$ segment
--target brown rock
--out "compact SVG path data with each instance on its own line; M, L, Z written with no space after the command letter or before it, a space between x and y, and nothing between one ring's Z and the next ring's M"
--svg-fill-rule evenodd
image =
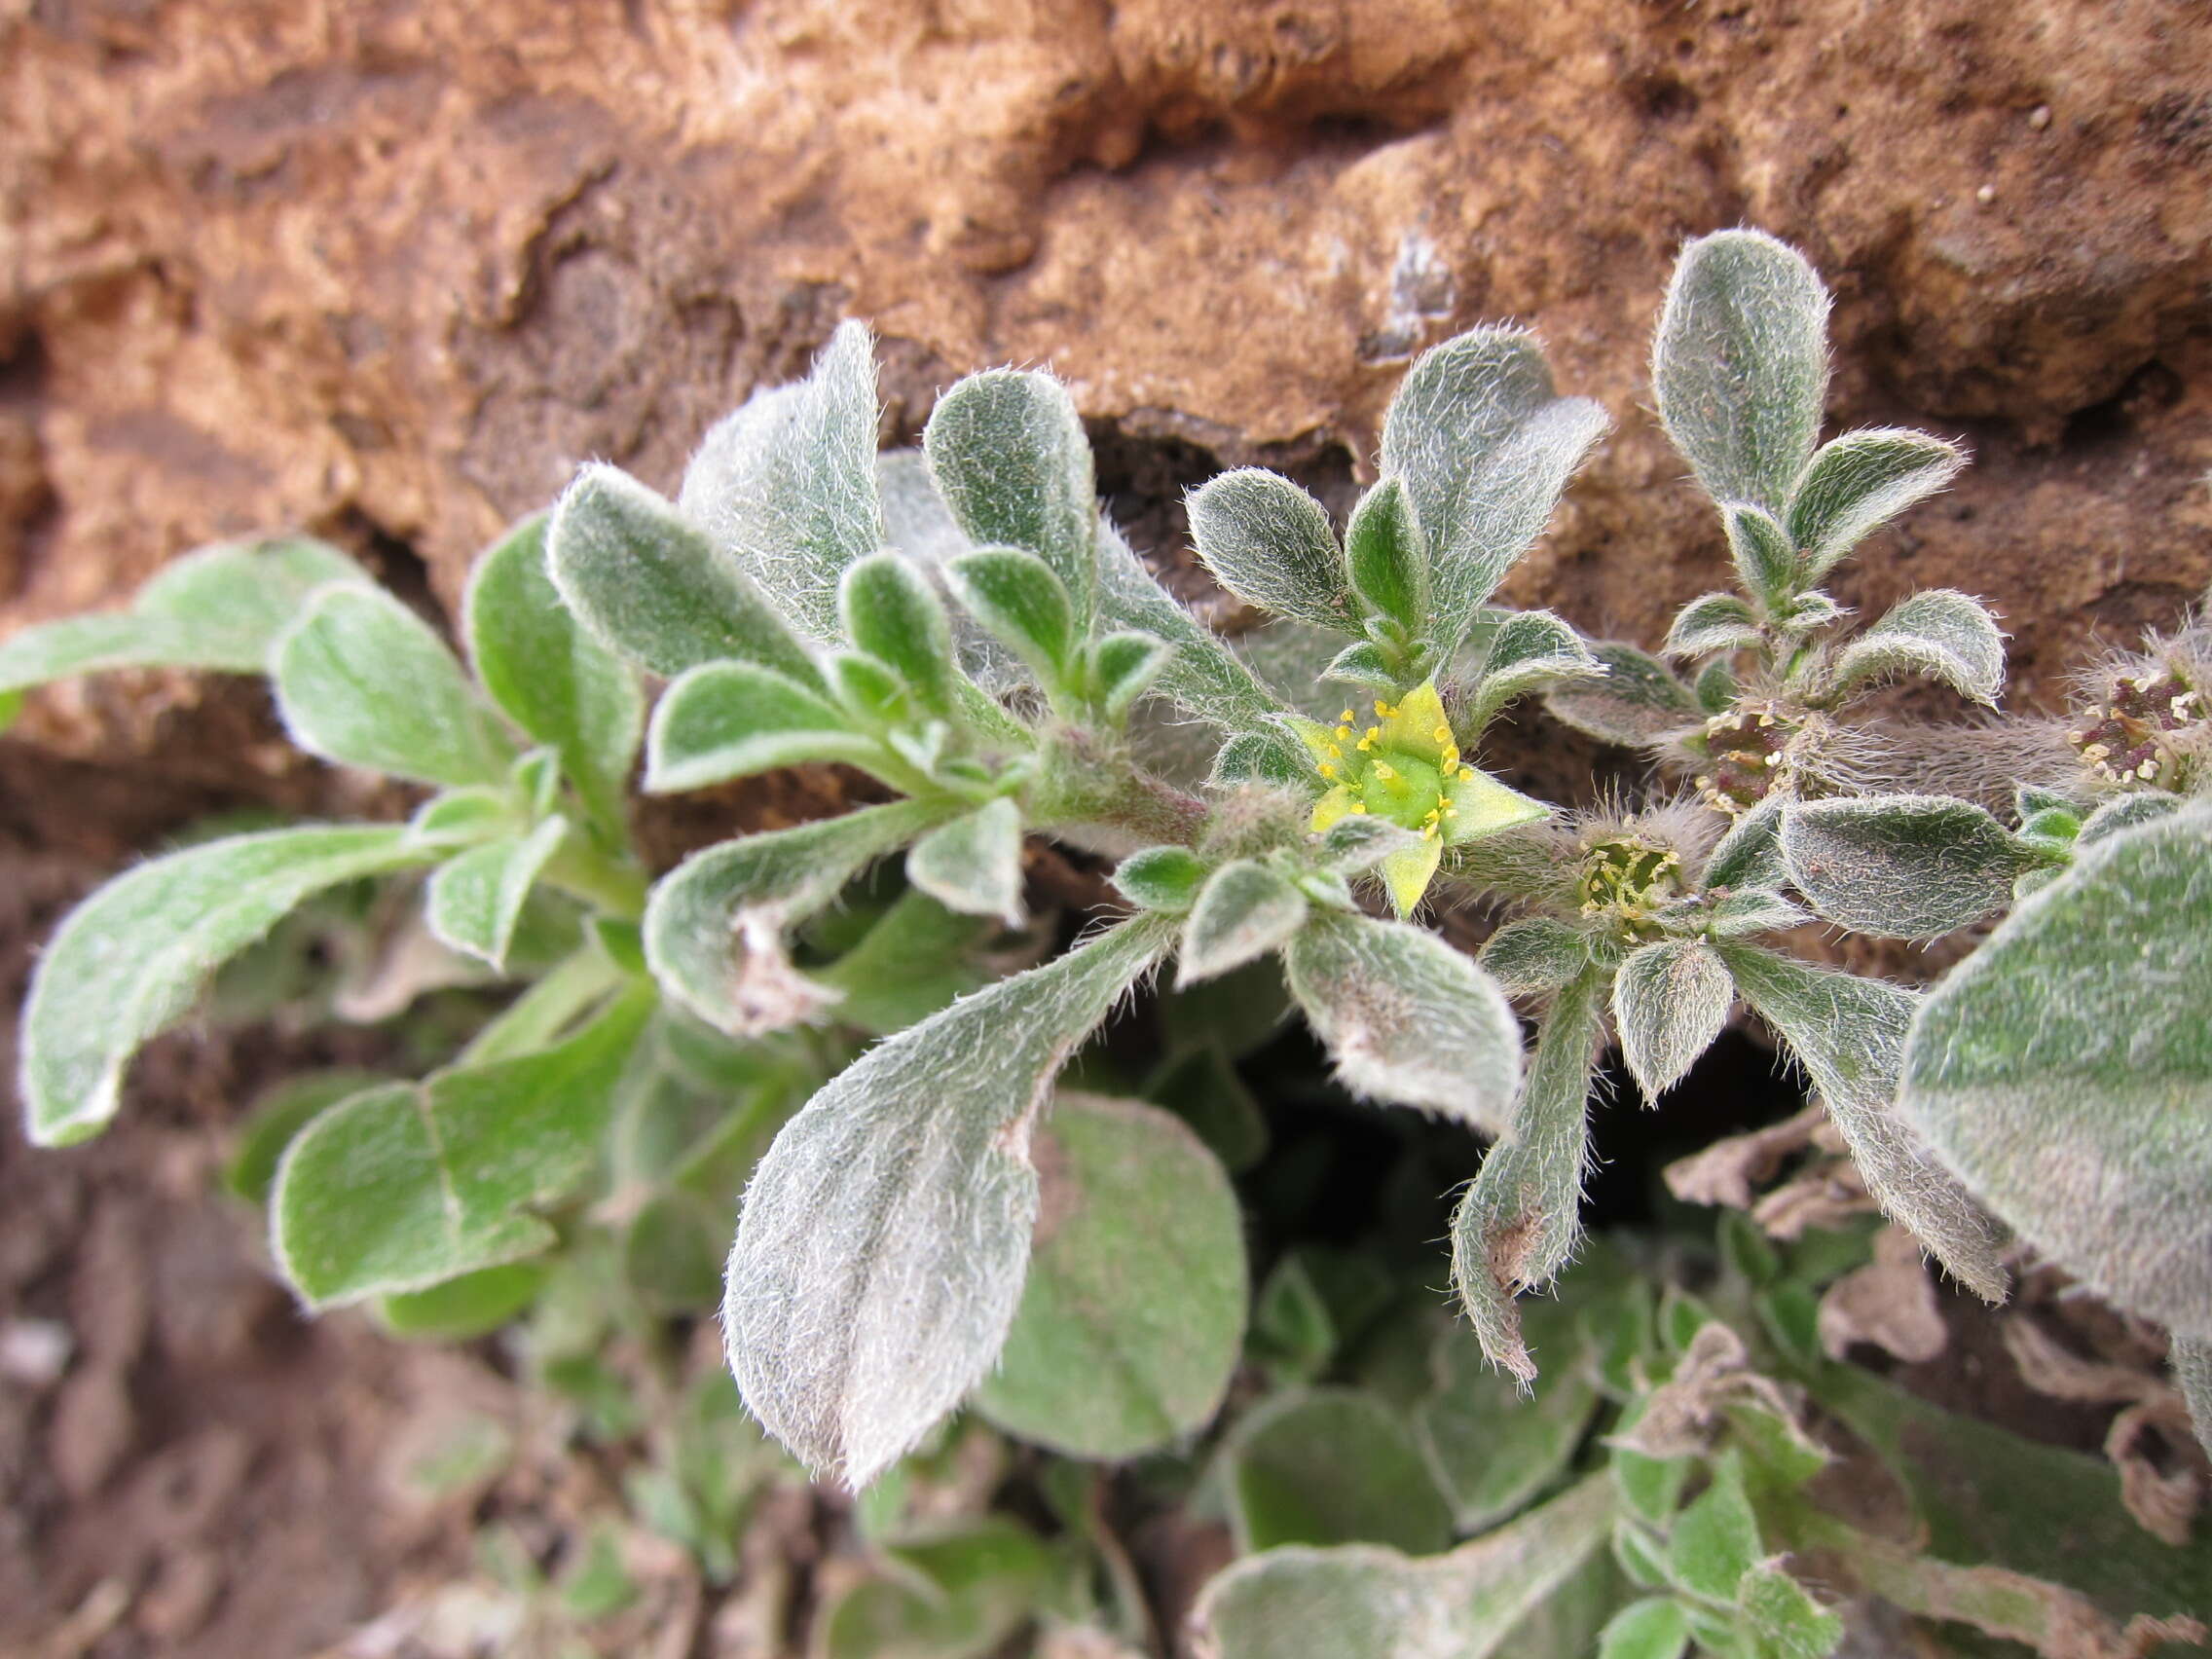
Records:
M1565 387L1604 397L1621 424L1509 592L1594 628L1655 640L1672 606L1719 580L1718 539L1646 414L1645 341L1673 251L1687 234L1751 221L1804 245L1838 292L1836 422L1913 421L1970 440L1978 466L1842 579L1841 598L1873 608L1914 585L1964 585L2006 611L2033 701L2089 638L2165 621L2212 576L2212 18L2184 0L2026 5L2013 0L1762 0L1714 10L1599 0L1473 8L1433 0L1012 0L529 5L430 6L176 0L156 7L18 6L0 23L0 98L12 113L0 176L0 628L118 600L165 559L211 535L296 522L345 537L406 582L412 551L449 606L476 548L595 455L668 486L705 424L759 382L789 375L840 313L868 317L883 334L896 424L917 423L935 386L987 361L1051 361L1128 475L1154 480L1125 504L1156 542L1174 534L1173 484L1215 465L1265 458L1336 480L1372 453L1379 412L1412 352L1471 321L1516 315L1546 333ZM134 750L100 723L32 730L50 748L100 758Z

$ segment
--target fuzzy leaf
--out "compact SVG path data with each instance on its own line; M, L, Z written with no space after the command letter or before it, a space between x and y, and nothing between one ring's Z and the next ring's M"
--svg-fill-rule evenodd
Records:
M1679 1604L1670 1598L1650 1597L1627 1605L1614 1615L1602 1632L1598 1659L1679 1659L1688 1649L1690 1638L1687 1622Z
M958 913L1001 917L1009 927L1019 927L1022 915L1022 825L1019 811L1013 799L1001 797L924 835L908 853L905 867L909 882Z
M44 1146L67 1145L97 1133L116 1113L123 1074L136 1049L186 1013L212 973L308 898L332 886L427 862L400 826L286 829L205 843L141 865L97 890L66 917L40 958L25 1005L20 1039L20 1089L29 1140Z
M1532 335L1509 327L1471 330L1425 352L1413 364L1385 415L1381 456L1383 476L1401 478L1432 554L1434 612L1428 636L1442 657L1452 655L1482 606L1542 532L1567 480L1610 424L1601 406L1586 398L1558 396L1541 350Z
M1269 866L1238 859L1217 869L1200 889L1183 932L1178 951L1178 989L1214 977L1275 950L1289 941L1307 920L1309 904L1298 886Z
M1713 903L1706 918L1706 930L1713 939L1748 938L1758 934L1789 930L1813 920L1809 912L1797 906L1773 888L1753 887L1726 894Z
M1783 821L1782 843L1790 879L1824 917L1866 936L1912 939L1934 937L1972 923L2010 903L2014 879L2039 863L2038 856L1982 808L1966 801L1936 795L1883 795L1825 799L1792 805Z
M634 672L581 628L563 605L546 569L546 520L534 516L483 555L472 572L464 609L466 635L478 677L494 702L530 736L552 747L598 826L617 837L625 827L627 784L644 722L644 701Z
M1883 428L1853 431L1837 437L1819 450L1794 487L1788 513L1788 535L1806 565L1806 580L1817 581L1864 536L1920 500L1943 488L1964 464L1967 457L1955 446L1918 431Z
M1711 235L1687 244L1676 267L1660 317L1653 352L1653 382L1661 422L1714 501L1751 503L1780 517L1788 504L1790 490L1814 453L1827 382L1825 330L1829 297L1804 257L1763 233L1740 229Z
M1437 1112L1493 1135L1502 1131L1521 1069L1520 1027L1498 987L1464 955L1420 928L1350 914L1319 912L1299 933L1286 952L1290 990L1336 1064L1339 1081L1358 1096Z
M872 343L865 326L848 320L838 326L805 382L758 392L710 430L686 470L680 497L681 513L705 531L714 546L760 585L783 615L819 643L836 640L838 583L847 566L884 546L886 537L875 476L878 412Z
M1000 369L970 376L953 386L937 403L924 432L924 449L933 476L952 516L977 543L1018 547L1041 559L1065 588L1078 633L1088 632L1097 585L1096 506L1091 451L1067 388L1048 373Z
M1514 1298L1519 1291L1542 1286L1568 1263L1581 1235L1578 1213L1588 1144L1586 1106L1595 1065L1604 976L1602 970L1588 966L1560 992L1542 1024L1531 1060L1510 1119L1510 1136L1493 1147L1452 1218L1453 1282L1491 1362L1525 1383L1537 1375L1524 1341Z
M1334 657L1323 671L1321 679L1387 692L1399 689L1403 678L1398 668L1380 646L1371 642L1359 641L1347 645Z
M1064 584L1052 570L1034 554L1009 547L991 547L959 558L947 569L955 594L971 615L1032 669L1048 688L1064 685L1078 639L1075 611Z
M1589 945L1581 934L1566 924L1549 917L1532 917L1504 925L1485 943L1477 959L1481 968L1493 977L1509 995L1520 996L1549 993L1560 988L1581 972L1589 960Z
M2068 875L2027 900L1937 988L1915 1025L1905 1058L1905 1111L1970 1189L2037 1248L2122 1309L2160 1321L2185 1339L2212 1339L2212 806L2201 803L2098 843Z
M1741 1580L1738 1592L1742 1625L1752 1636L1758 1659L1826 1659L1841 1643L1846 1630L1841 1616L1816 1602L1801 1585L1778 1567L1763 1565L1754 1567Z
M1093 652L1095 685L1100 706L1109 719L1119 719L1162 677L1174 653L1174 647L1155 636L1133 630L1116 631L1097 641Z
M797 682L754 664L723 661L689 670L667 689L654 710L647 737L645 789L653 793L696 789L787 765L833 759L879 770L887 759L882 746L872 737L855 729L842 712Z
M1771 610L1781 611L1809 579L1785 529L1765 510L1741 502L1725 502L1721 509L1731 558L1744 590Z
M1290 1545L1386 1544L1416 1555L1431 1555L1447 1547L1452 1535L1452 1515L1401 1416L1370 1396L1340 1387L1279 1396L1240 1421L1227 1453L1232 1524L1241 1554Z
M888 1468L965 1397L994 1364L1019 1301L1039 1201L1030 1134L1062 1064L1163 947L1164 925L1140 921L1118 928L1051 963L982 990L872 1050L815 1095L779 1135L750 1183L729 1266L722 1321L730 1363L749 1407L778 1439L818 1471L834 1469L857 1491Z
M246 1123L235 1142L222 1177L225 1189L257 1208L265 1203L282 1152L296 1134L324 1110L346 1098L387 1081L383 1075L349 1069L302 1073L273 1087L252 1102Z
M1736 996L1727 969L1712 946L1698 940L1666 940L1635 949L1624 959L1615 977L1612 1003L1625 1061L1651 1102L1679 1081L1723 1030Z
M285 1151L272 1196L273 1251L286 1278L313 1309L328 1308L379 1294L410 1292L542 1251L557 1241L553 1228L529 1209L570 1193L589 1175L599 1156L620 1076L653 1005L650 989L638 985L572 1038L554 1048L509 1059L455 1067L418 1084L398 1083L360 1093L320 1115Z
M1027 1277L998 1368L978 1387L975 1407L996 1428L1069 1456L1119 1459L1161 1448L1205 1424L1219 1408L1240 1352L1248 1292L1241 1216L1221 1163L1179 1120L1150 1105L1093 1095L1063 1094L1037 1131L1035 1161L1042 1183L1040 1213Z
M1463 732L1478 733L1497 711L1516 697L1567 681L1589 681L1604 674L1602 663L1571 626L1548 610L1507 612L1489 634L1486 650L1458 724Z
M1279 753L1295 777L1303 773L1303 758L1293 743L1276 733L1270 722L1284 707L1241 659L1159 585L1133 552L1110 528L1101 525L1099 539L1099 604L1102 620L1117 627L1148 633L1169 644L1173 653L1157 681L1157 689L1192 712L1227 730L1247 734Z
M1772 794L1738 818L1709 857L1701 881L1709 889L1736 889L1778 886L1788 876L1779 836L1786 799Z
M1832 669L1834 685L1845 690L1866 686L1898 674L1914 673L1945 683L1976 702L1993 704L2004 683L2006 668L2004 638L1990 612L1976 600L1952 590L1935 589L1913 593L1843 646Z
M2084 850L2120 831L2161 819L2186 804L2182 797L2155 791L2142 791L2117 796L2101 803L2084 819L2074 840L2075 849Z
M430 878L425 898L425 920L432 935L449 947L483 960L497 972L504 970L506 955L524 905L540 873L569 831L567 821L557 816L544 821L531 834L506 837L462 852L439 867Z
M1516 1512L1554 1483L1572 1461L1602 1399L1587 1367L1574 1363L1582 1346L1575 1338L1573 1312L1560 1304L1540 1304L1530 1310L1535 1351L1551 1363L1529 1394L1490 1366L1474 1334L1457 1322L1439 1332L1430 1358L1436 1391L1414 1407L1412 1425L1432 1471L1451 1503L1459 1533L1480 1532Z
M1199 559L1224 587L1247 603L1272 612L1342 632L1352 623L1345 564L1327 515L1319 502L1286 478L1262 468L1242 468L1220 474L1191 494L1187 502L1193 543Z
M1954 1179L1937 1165L1894 1105L1906 1030L1919 1001L1913 994L1886 983L1798 963L1753 947L1724 942L1716 945L1747 1003L1777 1030L1826 1104L1872 1194L1890 1217L1909 1230L1952 1275L1991 1303L2003 1301L2008 1280L1998 1255L2001 1235Z
M941 1522L906 1530L882 1545L882 1564L874 1574L851 1583L819 1613L809 1650L814 1659L974 1659L999 1651L1035 1615L1039 1602L1051 1593L1058 1561L1026 1528L1011 1517L994 1513L975 1519Z
M1432 602L1431 555L1427 537L1417 518L1403 479L1393 477L1382 480L1365 494L1351 515L1345 536L1345 563L1352 588L1371 609L1399 623L1418 637L1425 631Z
M2183 1397L2195 1437L2208 1456L2212 1456L2212 1342L2178 1335L2171 1341L2170 1363L2176 1387Z
M1693 1592L1725 1604L1736 1602L1738 1585L1763 1556L1758 1527L1745 1489L1741 1454L1733 1450L1722 1455L1714 1467L1712 1484L1675 1519L1669 1538L1671 1564L1677 1579Z
M1566 724L1605 741L1632 747L1702 721L1705 717L1690 687L1682 683L1662 661L1635 647L1615 642L1592 642L1589 648L1604 675L1549 690L1544 701L1549 711Z
M654 886L648 900L643 929L645 956L655 978L670 997L720 1030L739 1036L756 1035L810 1018L834 995L794 973L783 951L783 931L828 905L854 875L875 860L908 844L959 812L958 803L901 801L786 830L745 836L695 853Z
M840 614L845 636L854 645L889 666L910 686L926 709L942 718L952 718L956 705L957 669L949 619L934 588L916 566L898 554L885 552L860 559L846 570L839 592Z
M325 587L313 598L272 646L270 669L281 717L294 743L325 759L423 782L451 786L499 782L515 756L514 747L445 644L406 607L382 589L347 584Z
M242 673L263 672L273 641L315 590L334 581L370 585L366 572L340 550L308 536L290 535L208 546L170 562L143 585L126 611L73 617L22 630L0 645L0 694L66 677L125 668L170 667Z
M1666 655L1684 658L1730 651L1759 643L1758 625L1749 603L1733 593L1715 592L1692 601L1677 613L1662 648Z
M1111 877L1114 886L1132 903L1144 908L1174 914L1189 912L1208 872L1204 862L1189 849L1176 846L1157 846L1140 850L1120 861Z
M558 502L547 532L548 571L565 606L605 645L643 669L671 678L707 662L730 659L752 662L811 684L820 682L808 652L759 587L736 561L663 498L614 466L595 462L581 470Z

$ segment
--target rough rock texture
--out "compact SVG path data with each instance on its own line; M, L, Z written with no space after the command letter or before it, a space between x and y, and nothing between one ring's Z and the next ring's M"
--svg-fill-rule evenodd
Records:
M1718 580L1718 543L1646 413L1645 340L1671 258L1685 235L1749 221L1802 244L1839 291L1835 420L1915 422L1969 440L1978 466L1841 581L1847 601L1878 607L1909 586L1950 582L1987 595L2008 614L2031 701L2085 641L2169 620L2211 575L2212 17L2198 0L925 0L417 5L382 0L6 0L0 39L0 628L119 599L165 559L210 535L291 522L330 531L451 604L474 549L595 455L668 486L702 427L758 381L789 375L843 313L882 332L896 428L916 425L936 386L989 361L1051 361L1097 425L1120 502L1157 549L1179 535L1176 488L1225 463L1268 460L1341 491L1372 456L1381 407L1413 351L1474 320L1518 316L1545 332L1564 387L1603 397L1620 424L1511 591L1594 628L1654 640L1671 606ZM195 745L82 700L35 709L23 732L52 751L179 763Z

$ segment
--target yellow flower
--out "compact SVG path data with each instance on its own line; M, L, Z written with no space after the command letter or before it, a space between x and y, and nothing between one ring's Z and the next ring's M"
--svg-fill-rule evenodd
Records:
M1319 833L1348 815L1372 813L1417 833L1421 842L1389 855L1379 866L1400 915L1410 914L1418 905L1441 861L1443 848L1545 817L1550 809L1462 761L1433 682L1408 692L1395 707L1379 699L1373 707L1377 719L1354 743L1352 735L1353 711L1346 709L1334 729L1310 720L1294 722L1325 788L1313 809L1309 829Z

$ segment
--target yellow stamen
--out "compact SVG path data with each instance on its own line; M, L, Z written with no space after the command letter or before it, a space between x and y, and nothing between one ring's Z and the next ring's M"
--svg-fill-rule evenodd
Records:
M1450 744L1452 734L1448 724L1440 723L1434 730L1432 735L1434 740L1440 744L1446 745Z
M1354 814L1368 814L1369 808L1365 802L1358 802L1351 805L1350 812Z
M1378 761L1372 767L1373 774L1377 777L1385 780L1393 780L1397 775L1394 770L1385 763Z
M1374 739L1369 736L1363 736L1354 747L1361 752L1370 752L1374 747Z
M1338 768L1334 765L1327 763L1321 763L1318 768L1319 774L1325 778L1334 779L1338 773Z
M1376 699L1372 705L1378 717L1386 719L1392 718L1394 712L1388 704L1381 699Z
M1335 731L1335 737L1340 741L1349 741L1353 735L1351 726L1347 723L1339 725Z
M1347 724L1355 719L1355 713L1352 709L1347 708L1342 712L1339 718L1340 722Z

